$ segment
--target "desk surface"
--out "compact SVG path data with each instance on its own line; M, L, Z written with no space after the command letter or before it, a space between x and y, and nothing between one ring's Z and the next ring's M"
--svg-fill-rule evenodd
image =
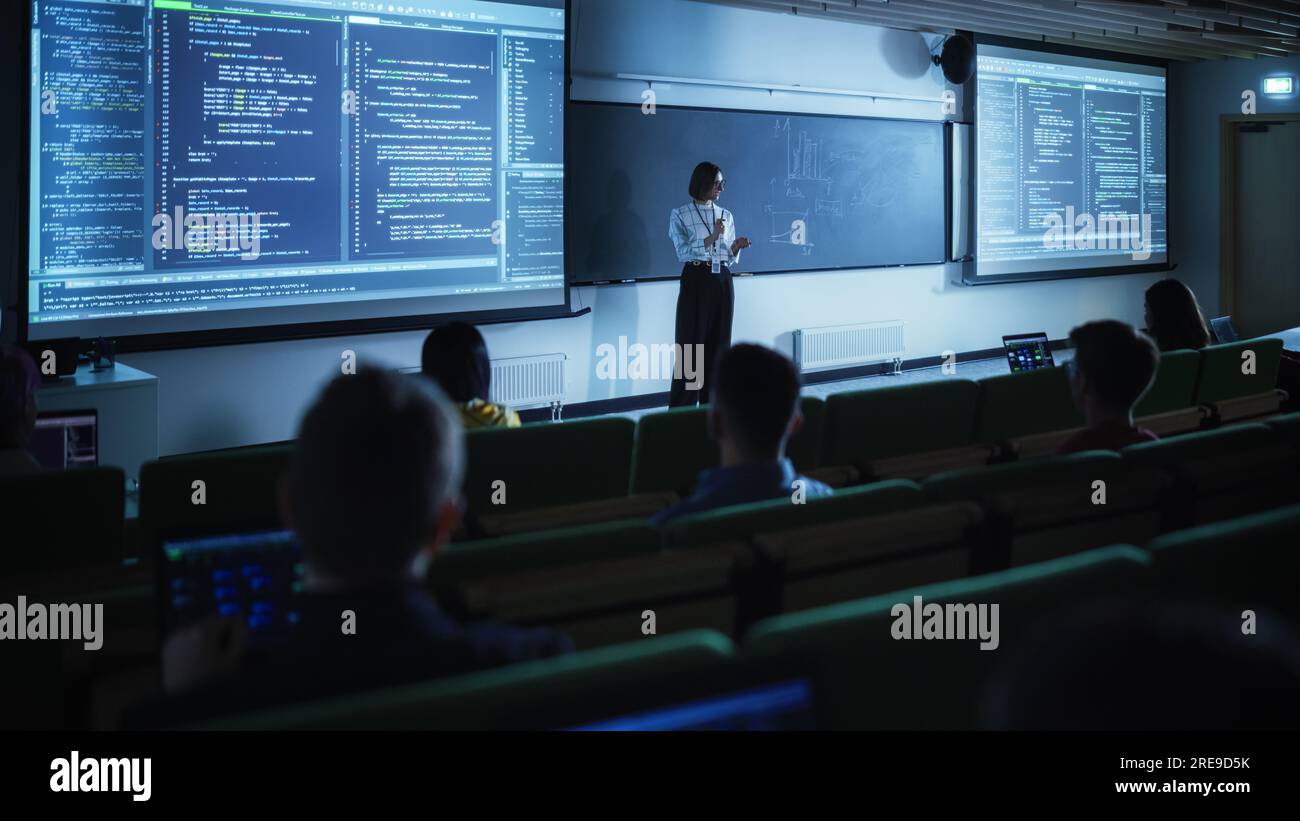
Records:
M40 386L41 395L51 395L86 389L124 387L136 387L144 384L157 383L157 376L118 362L114 368L95 371L88 365L79 367L75 375L62 377L57 381L42 382Z

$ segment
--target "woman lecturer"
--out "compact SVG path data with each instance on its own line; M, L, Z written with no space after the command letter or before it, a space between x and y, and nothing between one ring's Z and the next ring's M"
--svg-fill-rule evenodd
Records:
M735 236L734 220L730 212L715 203L725 186L721 168L710 162L701 162L693 171L689 185L690 202L671 212L669 230L678 258L683 264L677 308L675 337L677 356L699 369L695 374L686 373L683 368L675 368L669 406L693 405L708 400L707 379L720 352L731 343L734 291L730 268L739 262L739 251L750 246L748 238ZM684 354L688 345L699 345L702 356Z

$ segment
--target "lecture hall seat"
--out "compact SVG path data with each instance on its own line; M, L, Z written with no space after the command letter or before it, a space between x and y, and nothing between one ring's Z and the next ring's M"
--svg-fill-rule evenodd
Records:
M893 593L772 618L756 625L742 644L742 657L769 674L811 676L823 723L837 729L886 730L972 729L977 726L980 700L990 675L999 663L1025 645L1036 625L1099 597L1121 600L1149 598L1154 584L1150 556L1133 546L1113 546L985 576L901 590ZM922 596L922 604L999 604L998 650L981 650L978 640L909 640L892 638L895 604L913 604L913 596Z
M1296 584L1300 576L1300 508L1299 504L1216 523L1183 530L1160 537L1149 544L1161 593L1170 598L1200 598L1219 600L1234 609L1270 610L1294 621L1300 616L1300 600L1296 595Z
M482 428L466 432L466 471L463 489L471 531L476 517L627 497L635 423L625 417L604 417L563 422L530 423L518 428ZM494 504L494 494L497 500L504 498L505 504Z
M955 471L930 477L921 484L928 497L935 502L969 500L982 505L991 518L990 527L998 534L996 543L1006 546L1002 561L1015 567L1115 543L1142 543L1174 527L1173 480L1158 466L1130 464L1113 451L1089 451L1062 456ZM1100 495L1099 481L1104 483L1104 504Z
M1241 423L1218 429L1195 432L1169 439L1129 446L1121 452L1124 460L1130 464L1161 469L1171 474L1175 480L1174 495L1179 508L1174 521L1178 527L1219 521L1287 504L1300 497L1300 478L1296 448L1273 429L1261 423Z
M1201 351L1200 375L1196 395L1196 403L1213 407L1216 419L1220 424L1277 413L1287 398L1277 387L1283 343L1279 338L1258 338L1208 346ZM1246 352L1254 353L1255 368L1253 373L1243 373Z
M998 451L994 445L975 443L975 429L981 385L973 380L953 378L918 384L832 394L827 400L821 461L824 465L853 465L868 479L903 478L916 479L945 470L988 463Z
M703 630L634 641L568 656L518 664L457 677L407 685L224 718L198 725L196 729L279 730L441 730L566 729L687 700L715 690L718 684L738 675L735 649L729 638L712 631Z

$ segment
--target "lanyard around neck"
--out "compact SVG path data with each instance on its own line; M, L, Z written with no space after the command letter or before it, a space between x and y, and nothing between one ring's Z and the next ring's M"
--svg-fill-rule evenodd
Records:
M706 222L697 203L693 199L692 204L700 220L706 231L706 235L711 232L711 223ZM714 216L716 222L716 207L711 202L710 206L711 210L711 216Z

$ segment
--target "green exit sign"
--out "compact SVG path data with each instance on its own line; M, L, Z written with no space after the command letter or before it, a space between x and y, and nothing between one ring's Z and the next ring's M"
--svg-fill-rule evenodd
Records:
M1265 94L1288 95L1294 92L1295 84L1295 78L1290 76L1281 76L1277 77L1268 77L1264 79L1263 91Z

